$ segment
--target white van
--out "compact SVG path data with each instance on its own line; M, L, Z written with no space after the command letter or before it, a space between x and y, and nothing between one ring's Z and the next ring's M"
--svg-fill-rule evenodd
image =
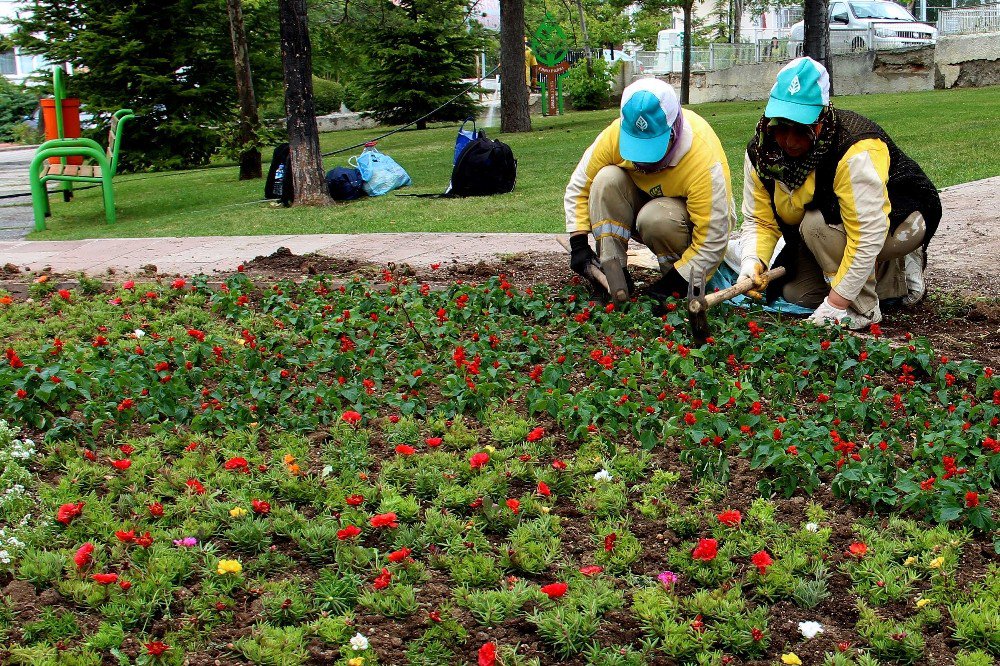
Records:
M936 43L937 31L935 27L920 22L901 5L887 0L830 0L830 47L833 54L871 50L884 50L914 46L932 45ZM795 54L800 56L804 34L804 22L798 22L791 27L790 43L795 45Z

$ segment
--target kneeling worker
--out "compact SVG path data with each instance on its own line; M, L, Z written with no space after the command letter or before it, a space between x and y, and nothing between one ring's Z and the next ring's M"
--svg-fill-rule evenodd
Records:
M787 243L773 264L787 267L785 277L768 288L769 300L782 296L792 303L816 309L810 319L816 323L836 323L858 330L881 320L880 298L902 298L905 305L914 305L924 297L925 250L943 214L937 190L917 164L903 153L880 126L857 113L833 108L829 98L829 76L823 65L807 57L793 60L779 72L764 113L748 146L745 160L741 278L757 276L770 261L780 237Z
M649 288L649 296L662 300L675 291L684 293L692 276L708 280L722 261L735 219L728 162L719 140L707 122L690 110L682 110L672 87L664 81L646 77L627 87L623 93L620 118L607 127L586 151L571 178L565 194L566 229L571 235L571 269L589 279L588 266L599 261L614 293L630 293L634 287L626 268L627 244L632 237L649 247L656 255L663 276ZM590 248L589 234L596 238L597 254Z

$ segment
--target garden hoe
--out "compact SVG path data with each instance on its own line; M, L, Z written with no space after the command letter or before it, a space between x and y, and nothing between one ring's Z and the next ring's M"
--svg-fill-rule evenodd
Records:
M705 296L705 276L703 271L698 274L692 274L692 279L688 287L688 302L687 306L693 339L699 345L704 344L710 334L710 330L707 315L708 309L722 302L755 290L763 291L769 282L784 275L785 267L777 267L764 273L759 281L749 278L743 280L730 287Z
M601 264L599 264L595 261L591 261L586 270L588 277L594 280L602 286L614 299L614 294L609 286L609 280L603 269ZM571 249L568 238L563 236L558 236L557 241L567 252L571 252ZM622 275L622 283L624 283L624 275Z

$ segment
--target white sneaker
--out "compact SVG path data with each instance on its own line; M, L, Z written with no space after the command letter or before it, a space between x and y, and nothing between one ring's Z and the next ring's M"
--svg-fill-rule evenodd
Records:
M880 322L882 318L880 307L877 303L875 308L869 317L859 313L852 307L848 308L847 313L841 321L842 325L852 330L862 330L868 328L871 324Z
M907 307L912 307L919 303L924 297L926 293L926 287L924 277L924 249L922 246L904 257L904 274L908 293L902 300L903 305Z

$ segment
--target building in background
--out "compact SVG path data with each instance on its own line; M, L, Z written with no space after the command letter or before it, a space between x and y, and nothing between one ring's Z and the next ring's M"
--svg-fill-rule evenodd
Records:
M38 70L47 68L48 64L42 57L22 54L16 46L12 49L0 50L0 75L12 82L17 83L23 82L33 73ZM20 0L0 0L0 36L6 36L14 31L10 21L17 16L21 4Z

